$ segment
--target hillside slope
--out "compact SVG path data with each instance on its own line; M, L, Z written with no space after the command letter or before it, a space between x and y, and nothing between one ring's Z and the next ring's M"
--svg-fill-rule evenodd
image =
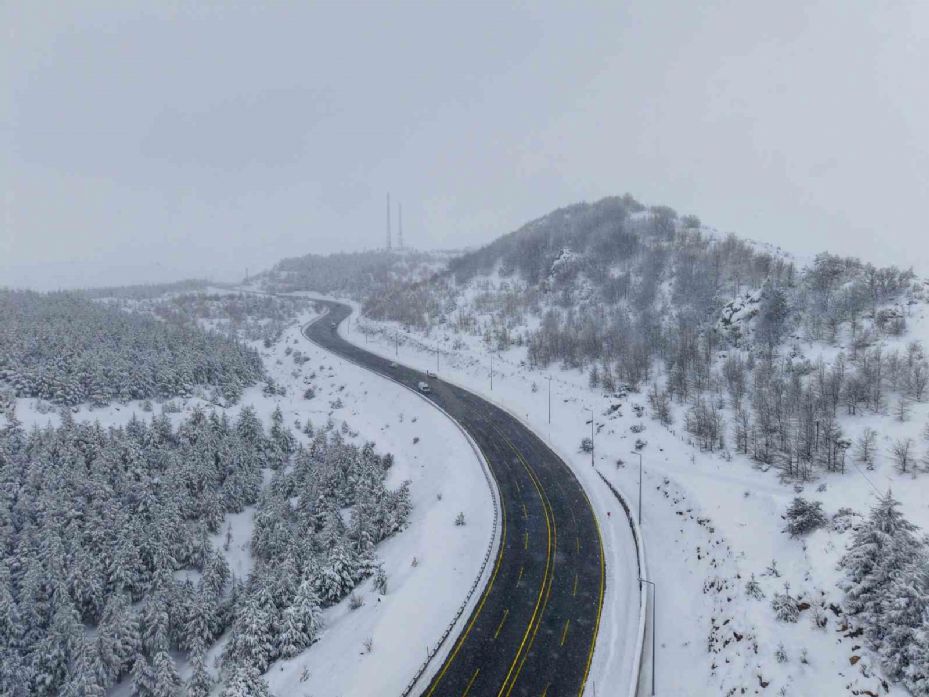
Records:
M461 382L486 385L490 354L494 355L496 390L531 419L547 377L561 384L554 407L559 437L579 442L586 432L556 402L592 407L598 415L596 464L635 500L637 473L624 465L629 449L642 454L651 487L673 508L644 526L649 549L680 549L683 554L650 558L660 577L676 579L668 593L681 600L678 615L659 617L659 635L682 637L668 653L696 665L703 645L708 677L721 689L755 689L761 682L798 694L880 691L893 682L923 695L929 663L925 654L907 647L929 635L927 547L905 521L929 530L929 508L925 507L929 366L922 343L929 338L926 283L908 271L824 253L804 263L775 248L721 234L665 207L646 208L627 196L557 210L475 252L453 260L444 274L365 301L366 322L357 327L373 342L384 341L435 365L436 352ZM723 593L720 604L693 615L684 599ZM680 693L702 694L690 680L675 686ZM736 645L723 627L738 621Z

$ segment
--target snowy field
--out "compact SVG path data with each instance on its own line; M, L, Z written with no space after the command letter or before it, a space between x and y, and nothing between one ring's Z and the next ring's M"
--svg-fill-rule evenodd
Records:
M450 420L410 391L318 349L301 335L299 328L313 317L307 313L270 349L260 349L269 374L288 390L286 396L265 397L260 385L248 389L238 404L226 410L233 416L245 405L252 405L266 424L278 405L299 439L307 440L295 425L311 420L316 427L324 426L330 417L337 426L347 421L353 442L375 441L377 452L394 454L395 461L387 482L391 489L410 479L413 507L408 528L377 546L377 556L384 563L389 585L385 597L374 592L370 578L355 590L365 603L358 609L349 609L349 597L324 612L326 628L320 640L296 658L273 663L265 677L274 696L309 695L316 697L340 697L400 694L452 619L478 573L491 535L493 507L482 468L465 437ZM226 517L233 533L227 556L233 573L243 579L252 567L249 546L254 509ZM81 408L74 414L75 421L100 421L104 426L125 423L133 414L146 418L141 401L95 409ZM16 413L26 426L59 422L57 413L45 413L33 399L18 399ZM219 408L201 399L174 400L182 409L171 417L176 422L196 407ZM310 358L300 367L285 352L288 347ZM212 666L224 647L225 636L210 650L209 661ZM128 680L111 691L115 695L129 695ZM309 383L317 390L315 398L306 401L302 395ZM224 545L226 524L215 540L218 549ZM464 512L467 525L454 526L454 518ZM187 678L189 667L180 665L181 676Z
M638 501L639 459L633 451L637 438L647 442L643 450L642 518L650 577L657 580L657 691L666 695L750 694L757 693L801 695L907 694L882 680L876 660L830 606L841 607L838 563L853 533L832 524L804 538L790 538L782 515L795 495L822 502L828 518L845 506L866 517L878 494L891 488L907 518L929 532L929 510L926 474L899 473L891 461L890 448L895 439L907 435L917 441L929 414L927 403L915 403L906 422L898 422L892 414L843 417L840 423L853 441L866 426L877 429L879 456L873 470L863 469L849 455L845 474L817 472L815 480L804 485L781 482L773 469L761 468L746 457L701 452L682 431L680 411L669 429L636 410L648 411L644 393L617 399L588 388L586 374L556 369L532 370L523 365L524 351L517 349L494 356L492 392L490 385L490 358L479 338L443 330L426 335L405 332L395 324L353 319L345 337L384 355L394 356L399 342L398 360L418 368L435 370L438 347L440 375L496 401L524 419L564 455L589 492L604 525L610 565L607 603L592 675L601 685L621 685L618 667L628 655L636 590L625 522L592 473L590 455L579 452L580 439L590 435L590 408L596 416L595 465L635 507ZM809 605L795 625L777 621L770 603L773 594L784 590ZM922 304L908 318L910 330L892 350L916 338L929 344L929 324ZM809 358L835 356L834 348L809 344L804 349ZM753 575L765 597L748 597L744 588ZM826 617L825 629L815 626L815 615ZM551 382L551 426L548 422L549 378Z

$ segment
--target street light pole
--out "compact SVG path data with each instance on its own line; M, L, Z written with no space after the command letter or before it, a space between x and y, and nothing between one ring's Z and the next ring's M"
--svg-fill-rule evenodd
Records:
M551 424L551 384L552 376L547 376L548 384L548 423Z
M438 375L439 369L439 348L440 347L436 346L436 372Z
M591 416L591 466L594 467L595 466L594 457L595 459L594 434L594 409L589 409Z
M656 632L657 634L656 617L657 587L655 583L646 579L640 578L640 583L644 583L649 584L652 588L652 684L651 695L654 697L656 693L655 685L656 677Z
M490 389L492 392L493 386L493 354L491 351L490 356Z
M638 523L641 527L642 513L642 481L643 477L642 460L642 453L639 451L630 451L633 455L638 455L639 459L639 475L638 510Z

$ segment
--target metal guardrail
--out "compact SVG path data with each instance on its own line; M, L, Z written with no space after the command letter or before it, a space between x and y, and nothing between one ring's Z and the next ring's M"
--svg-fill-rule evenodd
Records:
M603 474L597 469L598 475L617 499L625 513L632 533L637 555L638 579L648 578L645 560L644 540L635 518L627 501ZM642 671L642 665L644 657L645 634L647 618L647 586L640 581L640 619L637 634L636 649L635 672L634 678L630 684L628 695L634 697L638 694ZM653 626L652 631L656 631Z
M465 598L434 648L429 651L425 660L402 693L400 697L409 697L417 684L421 680L433 658L437 655L468 607L486 572L488 563L497 544L497 537L499 514L499 500L495 486L485 458L474 440L460 424L439 406L430 400L425 399L452 421L465 437L475 453L480 463L491 494L494 514L490 539L480 569Z

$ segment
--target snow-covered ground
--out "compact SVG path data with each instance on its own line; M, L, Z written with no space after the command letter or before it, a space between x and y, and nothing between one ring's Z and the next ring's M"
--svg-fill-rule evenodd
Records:
M845 628L844 618L829 607L841 605L838 564L852 533L832 525L798 540L784 532L783 513L795 495L822 502L828 517L847 506L866 516L877 493L892 489L908 519L929 532L929 474L898 473L888 453L894 439L907 435L916 440L929 416L929 403L914 404L908 420L902 424L889 415L843 417L842 426L853 441L866 426L878 429L880 457L872 472L857 465L849 453L845 474L818 472L815 480L803 486L780 482L774 469L761 469L744 456L723 457L698 450L682 430L679 412L671 429L636 413L636 406L648 407L643 393L617 399L589 389L586 374L556 369L532 370L522 364L524 353L520 348L494 356L492 392L490 385L490 358L480 338L441 329L427 335L406 332L396 325L355 318L342 334L373 351L393 357L399 342L399 362L434 371L439 350L439 375L487 396L521 417L565 456L590 494L604 527L610 571L603 626L591 677L601 685L618 685L627 652L636 587L628 571L634 567L624 522L615 503L593 477L589 454L579 453L579 441L590 434L590 408L596 413L595 465L635 506L638 500L639 460L633 449L637 437L647 442L643 450L643 524L649 573L657 583L657 691L666 695L746 694L758 693L799 695L906 694L901 688L883 683L876 660ZM810 605L795 624L777 622L770 604L772 595L786 590ZM917 339L929 345L929 326L924 305L918 305L908 319L910 329L900 344ZM760 600L747 595L744 587L753 574L765 596ZM804 352L814 359L820 352L828 359L836 353L823 345L807 345ZM824 629L816 627L813 617L821 611L828 621ZM549 378L551 386L551 426L548 422Z
M388 576L388 593L380 597L366 580L356 591L365 604L351 611L348 598L324 612L325 630L320 640L296 658L274 662L265 677L273 694L282 697L301 694L317 697L368 697L373 694L400 695L454 616L479 572L492 533L493 507L487 482L477 457L455 424L412 392L321 350L301 336L300 327L313 317L308 312L270 349L260 349L270 376L287 388L287 396L266 397L260 385L247 390L238 404L226 410L232 415L250 404L266 423L278 405L297 437L305 438L294 425L311 419L317 428L325 425L330 416L338 427L343 420L349 424L356 442L374 441L379 452L392 452L396 460L387 483L391 489L410 479L413 508L407 528L376 547ZM233 531L227 554L233 573L243 578L251 568L249 545L254 512L251 508L226 518ZM95 409L79 408L74 415L76 421L100 421L104 426L125 423L134 414L145 419L141 401ZM38 408L36 400L19 399L16 413L26 426L59 422L58 414ZM173 400L182 408L175 421L198 406L210 409L218 407L197 398ZM288 347L310 358L300 367L285 352ZM308 381L317 390L314 400L302 399ZM209 652L211 666L222 651L223 639ZM219 549L224 545L226 524L214 541ZM462 511L468 524L456 527L453 520ZM112 694L129 694L126 680ZM180 666L183 678L189 674L187 666ZM339 399L343 406L332 406Z
M608 574L601 623L588 686L589 694L600 694L604 688L623 695L634 674L638 652L641 615L637 557L633 539L619 503L597 474L603 467L591 468L590 456L577 454L578 442L585 432L589 435L590 417L578 395L553 384L552 401L552 425L547 422L546 382L535 373L537 391L532 391L528 371L522 380L517 369L505 359L499 365L495 362L493 388L490 390L489 361L478 360L479 350L476 342L452 353L440 347L438 377L453 381L504 407L526 423L572 466L600 518ZM393 325L358 319L357 304L351 303L357 311L339 329L342 336L373 352L389 357L396 356L396 336L400 337L398 361L422 370L436 370L435 341L401 333ZM369 332L359 332L359 321ZM446 337L445 345L451 346L451 337Z

